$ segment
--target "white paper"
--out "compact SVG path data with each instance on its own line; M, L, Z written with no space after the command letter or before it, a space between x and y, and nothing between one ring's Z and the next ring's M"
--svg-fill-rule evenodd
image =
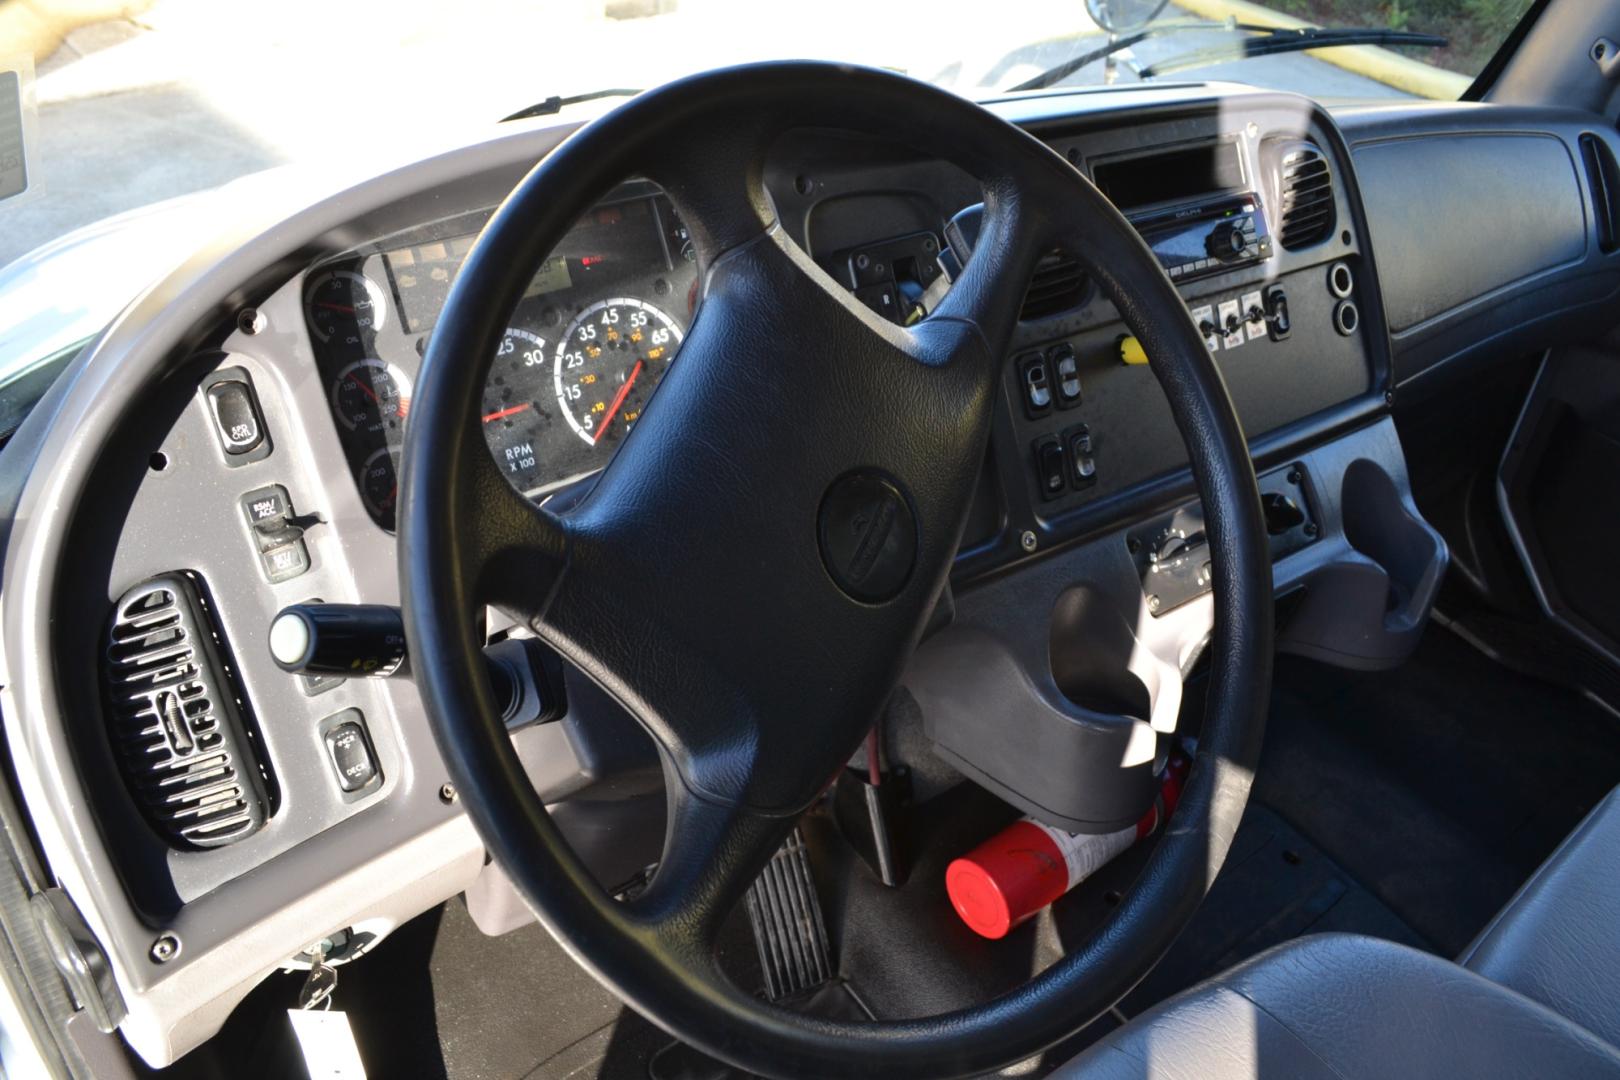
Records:
M302 1051L311 1080L365 1080L366 1074L346 1013L330 1010L295 1010L289 1010L289 1017Z
M24 133L24 85L22 72L0 68L0 202L22 194L29 188Z

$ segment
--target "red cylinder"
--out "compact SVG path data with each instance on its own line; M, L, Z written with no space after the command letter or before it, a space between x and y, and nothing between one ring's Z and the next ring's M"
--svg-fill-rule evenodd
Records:
M1017 821L968 853L952 861L946 869L945 885L954 909L969 927L985 938L998 939L1066 893L1136 841L1154 832L1175 807L1189 763L1178 756L1167 765L1156 802L1137 824L1108 834L1073 834L1029 818Z

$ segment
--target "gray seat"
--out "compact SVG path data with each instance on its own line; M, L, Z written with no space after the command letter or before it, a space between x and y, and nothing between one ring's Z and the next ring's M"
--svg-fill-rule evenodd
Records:
M1467 968L1546 1005L1620 1048L1620 792L1617 788L1572 833L1459 958Z
M1067 1080L1313 1078L1471 1077L1476 1078L1620 1077L1620 989L1620 795L1611 793L1554 853L1456 963L1380 939L1340 934L1307 937L1282 945L1165 1002L1127 1024L1052 1074Z

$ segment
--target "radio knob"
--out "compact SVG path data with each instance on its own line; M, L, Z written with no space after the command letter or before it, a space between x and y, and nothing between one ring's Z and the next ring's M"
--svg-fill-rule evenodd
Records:
M1206 248L1210 256L1218 259L1227 260L1242 256L1247 251L1248 241L1239 223L1225 222L1214 227L1206 237Z

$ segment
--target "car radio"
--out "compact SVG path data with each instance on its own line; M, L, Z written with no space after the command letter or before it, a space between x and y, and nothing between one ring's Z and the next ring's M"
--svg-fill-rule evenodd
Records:
M1258 197L1251 193L1236 193L1197 204L1126 215L1153 251L1171 279L1177 282L1188 281L1263 261L1272 254L1272 241Z
M1272 241L1259 198L1248 180L1239 141L1233 136L1101 159L1092 163L1092 176L1099 189L1120 209L1155 253L1169 276L1179 283L1262 261L1272 254Z

